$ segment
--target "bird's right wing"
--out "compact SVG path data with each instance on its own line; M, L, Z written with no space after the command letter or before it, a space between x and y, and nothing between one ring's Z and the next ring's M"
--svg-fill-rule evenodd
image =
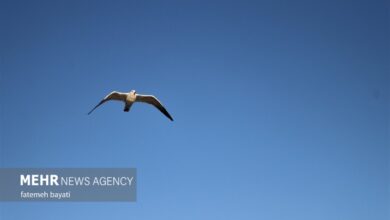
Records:
M172 117L165 108L162 104L155 96L151 95L147 95L137 94L136 99L137 102L142 102L153 105L154 106L162 113L168 118L172 121L173 121L173 119Z
M101 105L108 101L113 100L121 101L125 101L127 96L127 94L126 93L122 93L114 91L109 94L94 107L88 114L88 115L90 114L97 108Z

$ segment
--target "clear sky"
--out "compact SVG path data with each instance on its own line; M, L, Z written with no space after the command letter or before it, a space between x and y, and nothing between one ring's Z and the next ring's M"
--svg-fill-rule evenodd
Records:
M274 1L8 1L0 0L0 7L0 133L0 167L134 167L138 169L138 199L136 203L82 202L0 203L0 219L96 219L201 219L348 220L388 220L389 216L389 154L389 69L390 33L389 2L372 0ZM135 104L129 113L124 113L122 103L107 103L89 116L85 114L112 89L125 92L135 88L139 93L154 94L163 102L176 121L171 122L150 105Z

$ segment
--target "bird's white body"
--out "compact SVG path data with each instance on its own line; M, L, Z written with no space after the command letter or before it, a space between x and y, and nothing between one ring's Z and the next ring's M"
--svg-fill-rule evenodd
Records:
M128 94L127 92L126 100L126 104L131 104L135 102L136 100L136 94L135 90L130 91Z

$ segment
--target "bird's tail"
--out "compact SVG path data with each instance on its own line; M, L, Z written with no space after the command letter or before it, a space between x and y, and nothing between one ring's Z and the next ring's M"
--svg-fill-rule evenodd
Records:
M125 112L129 112L130 109L132 105L132 103L130 104L126 104L123 111Z

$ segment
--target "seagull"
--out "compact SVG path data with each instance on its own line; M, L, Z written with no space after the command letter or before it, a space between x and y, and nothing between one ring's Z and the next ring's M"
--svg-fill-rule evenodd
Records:
M109 94L94 107L88 114L89 115L97 108L101 105L108 101L112 100L121 101L125 103L124 111L128 113L130 109L134 102L141 102L153 105L154 106L168 118L172 121L174 120L162 104L155 96L151 95L147 95L137 94L135 90L131 90L129 93L125 93L114 91Z

